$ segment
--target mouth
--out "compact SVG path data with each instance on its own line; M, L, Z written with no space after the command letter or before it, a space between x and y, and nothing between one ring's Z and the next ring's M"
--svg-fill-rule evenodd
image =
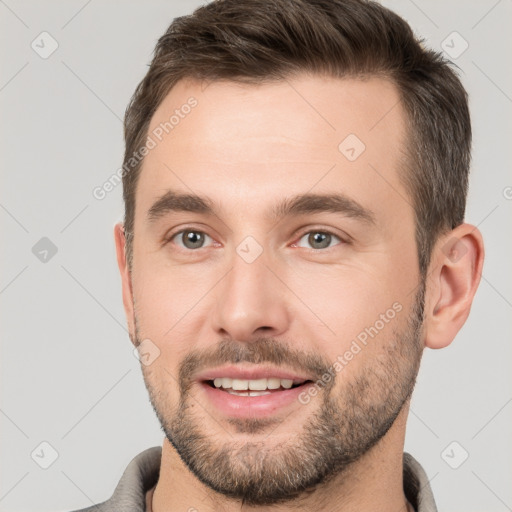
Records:
M268 418L286 412L288 417L290 407L303 407L300 397L302 393L307 392L309 387L314 385L314 381L306 376L276 368L250 367L243 367L234 365L207 371L195 378L205 402L216 415L220 414L229 418Z
M268 395L300 387L307 383L311 383L311 380L297 379L283 379L275 377L256 379L235 379L227 377L217 377L216 379L202 381L207 385L212 388L237 396L250 397L255 397Z

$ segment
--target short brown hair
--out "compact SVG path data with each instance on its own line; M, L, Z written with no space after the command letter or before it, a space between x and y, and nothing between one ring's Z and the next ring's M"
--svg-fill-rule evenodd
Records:
M389 79L398 89L407 117L409 138L406 151L407 163L401 170L401 178L412 200L416 219L416 238L420 272L425 277L433 246L439 235L463 223L466 200L471 148L471 129L467 94L452 66L440 53L424 48L422 40L416 39L409 25L398 15L373 1L365 0L216 0L197 9L190 15L176 18L159 40L148 72L136 89L125 115L125 152L123 169L146 142L150 120L158 107L174 85L181 79L216 80L225 79L248 84L259 84L280 80L302 72L339 77L358 77L379 76ZM143 159L123 174L123 188L127 260L131 269L133 253L132 245L136 187L142 164Z

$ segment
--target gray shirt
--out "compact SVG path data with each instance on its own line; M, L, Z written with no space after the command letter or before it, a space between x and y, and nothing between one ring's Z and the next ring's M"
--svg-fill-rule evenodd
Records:
M126 468L111 498L104 502L75 512L146 512L145 497L148 490L155 486L158 480L161 460L161 447L157 446L145 450L132 459ZM404 477L403 482L405 495L414 508L416 512L437 512L437 510L428 478L420 464L409 453L404 453L403 459L404 467Z

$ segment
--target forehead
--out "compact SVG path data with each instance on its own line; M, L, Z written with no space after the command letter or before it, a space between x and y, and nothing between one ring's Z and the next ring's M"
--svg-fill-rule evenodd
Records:
M362 203L379 201L383 206L407 195L399 178L398 169L404 157L405 133L405 116L396 87L388 80L378 78L360 79L344 79L305 75L260 85L239 84L231 81L215 81L208 84L190 80L179 81L162 102L151 120L148 133L155 144L144 159L136 196L136 210L139 215L148 211L154 201L169 188L209 195L223 203L235 202L240 206L300 193L313 189L324 192L335 189L349 193Z

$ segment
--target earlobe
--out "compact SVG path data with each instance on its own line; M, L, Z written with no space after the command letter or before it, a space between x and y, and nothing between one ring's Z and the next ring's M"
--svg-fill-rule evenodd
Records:
M432 254L428 280L424 319L425 346L436 349L448 346L453 340L465 322L469 314L472 302L480 281L484 257L484 250L482 236L477 227L467 224L462 224L438 240Z

